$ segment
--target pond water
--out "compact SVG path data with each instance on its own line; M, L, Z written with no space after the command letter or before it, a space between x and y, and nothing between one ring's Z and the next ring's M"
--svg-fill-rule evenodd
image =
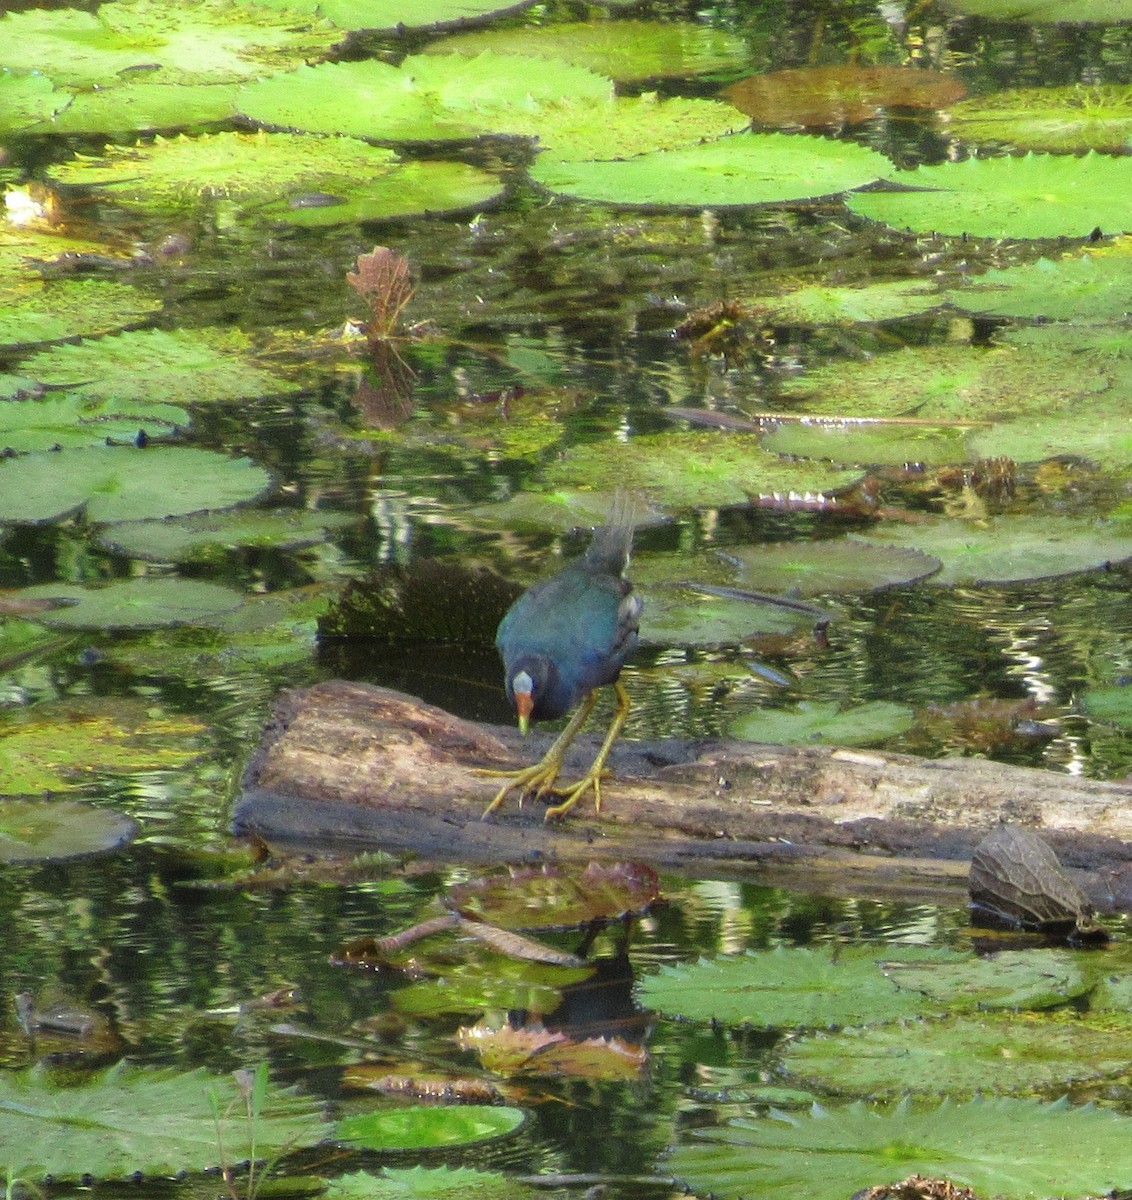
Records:
M890 315L805 317L770 304L801 289L925 281L940 292L980 273L1086 251L1088 227L1073 238L943 236L874 222L825 197L783 206L642 211L549 194L530 181L531 144L499 138L409 147L408 156L453 157L505 179L506 194L480 212L304 230L216 202L158 211L63 191L49 236L83 238L83 278L124 280L156 305L160 330L246 332L258 367L278 372L287 386L236 401L192 394L208 363L188 352L158 384L192 415L180 445L244 456L272 473L263 508L316 516L301 545L236 533L186 557L142 549L90 510L0 525L0 583L13 603L0 636L0 758L10 794L70 794L138 823L129 849L69 861L0 866L0 993L83 1014L93 1033L29 1032L12 1007L0 1021L0 1063L8 1073L46 1061L80 1067L119 1061L224 1072L270 1063L272 1077L356 1112L405 1102L342 1089L342 1069L369 1060L390 1075L487 1074L454 1040L458 1028L541 1012L534 983L466 937L447 934L390 968L332 962L356 939L389 936L438 910L436 898L481 869L376 856L351 869L291 860L278 877L252 877L253 855L226 831L242 773L280 689L343 675L400 688L476 720L510 721L488 619L479 645L317 643L316 620L347 579L432 558L529 582L582 549L585 535L504 502L548 490L609 492L625 468L601 452L645 438L751 439L726 422L778 413L773 437L805 433L798 414L867 415L859 395L830 410L800 381L939 352L941 381L962 354L1000 354L1009 321L938 302ZM1115 723L1092 716L1082 696L1122 687L1132 666L1130 456L1088 455L1070 435L1126 385L1086 346L1075 372L1107 381L1076 396L1048 366L1066 444L1051 452L876 450L835 469L836 452L784 441L781 462L837 473L837 486L753 482L675 442L640 486L658 517L637 534L634 569L648 593L642 648L623 673L634 702L626 737L718 735L759 711L794 712L799 704L907 706L882 744L922 754L978 753L1076 775L1120 779L1132 770L1127 704ZM313 1150L298 1169L314 1174L426 1162L528 1175L609 1175L618 1194L655 1193L677 1132L799 1101L781 1070L782 1031L763 1022L681 1022L634 1005L627 982L702 956L784 948L915 945L969 953L975 943L958 890L955 904L780 890L752 872L725 879L662 878L663 904L592 935L603 986L578 1000L571 1029L644 1046L646 1062L619 1074L606 1064L508 1079L504 1098L528 1114L518 1134L479 1146L387 1158ZM707 97L747 73L853 63L930 67L978 95L1006 88L1132 84L1132 25L1027 25L860 3L643 4L627 12L542 4L514 22L689 20L739 39L744 59L706 76L648 82L663 96ZM89 585L164 578L221 584L243 601L237 615L169 627L111 618L62 629L17 605L39 584L76 597ZM860 556L907 545L943 560L936 578L829 586L821 553L768 582L727 573L748 547L822 545L863 537ZM907 167L962 161L970 149L937 111L881 108L836 134ZM395 336L371 359L343 327L368 315L345 275L377 245L405 256L416 290ZM832 617L827 644L812 635L811 622L765 605L672 614L664 583L688 579L805 595ZM1005 383L958 382L955 394L985 396L973 412L933 409L921 374L902 417L930 412L933 435L993 426L1017 401ZM21 134L10 139L7 170L14 190L76 154L102 154L102 136ZM1126 1074L1073 1092L1132 1114ZM12 345L4 369L37 379L29 347ZM402 43L380 39L351 47L349 58L400 54ZM1128 443L1127 403L1111 409L1111 443ZM0 494L16 495L15 456L0 465ZM584 941L578 931L538 934L567 952ZM177 1189L216 1195L217 1180L190 1176ZM1034 357L1024 391L1040 390L1048 359ZM276 1009L255 1001L293 987L293 1001ZM0 1167L26 1160L0 1136ZM1049 416L1019 403L1014 425ZM1054 1079L1032 1089L1051 1099L1067 1089ZM1104 918L1119 943L1127 922ZM85 494L123 491L118 478Z

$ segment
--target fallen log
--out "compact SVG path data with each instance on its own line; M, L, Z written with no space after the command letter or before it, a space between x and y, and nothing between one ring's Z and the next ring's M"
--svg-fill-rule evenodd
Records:
M522 739L515 729L474 724L399 692L357 683L331 681L282 693L245 777L232 825L237 833L325 847L380 847L451 859L514 862L632 858L695 871L774 870L776 882L804 872L806 890L906 893L913 879L918 897L939 890L953 901L965 882L972 850L988 830L1004 820L1038 831L1067 866L1105 874L1084 888L1098 908L1113 907L1120 866L1132 861L1132 787L969 758L929 760L903 755L821 746L782 746L723 740L665 739L617 744L600 814L585 800L563 822L544 823L542 803L509 801L489 821L480 819L499 782L474 773L476 768L508 769L536 761L550 741L544 734ZM595 752L595 739L580 737L567 758L564 779L584 770Z

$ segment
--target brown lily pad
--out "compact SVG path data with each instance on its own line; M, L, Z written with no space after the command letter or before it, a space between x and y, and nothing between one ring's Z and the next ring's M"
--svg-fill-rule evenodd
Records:
M910 68L833 66L787 70L754 76L729 85L720 95L762 125L811 128L839 127L871 120L885 108L939 109L964 97L965 89L957 78L930 71Z
M448 893L447 904L465 915L506 928L568 928L599 920L614 920L626 915L645 912L660 896L659 880L651 868L637 863L591 864L580 874L565 867L547 866L484 878L455 886Z

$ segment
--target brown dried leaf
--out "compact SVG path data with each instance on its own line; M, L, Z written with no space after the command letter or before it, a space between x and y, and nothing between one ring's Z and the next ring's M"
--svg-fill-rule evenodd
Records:
M368 254L357 258L357 270L346 274L346 282L359 293L369 306L370 314L367 324L367 335L372 343L390 337L395 331L402 312L414 294L408 262L402 255L386 247L377 246Z
M460 1027L455 1038L461 1049L477 1052L484 1068L500 1074L510 1074L521 1070L531 1057L548 1046L568 1041L564 1034L550 1031L541 1026L526 1026L515 1028L508 1025L497 1029L478 1022L475 1026Z
M973 904L1025 927L1043 929L1074 927L1091 913L1090 905L1076 884L1065 875L1056 856L1046 843L1034 833L1012 825L1001 825L986 836L973 853L969 879L969 891Z

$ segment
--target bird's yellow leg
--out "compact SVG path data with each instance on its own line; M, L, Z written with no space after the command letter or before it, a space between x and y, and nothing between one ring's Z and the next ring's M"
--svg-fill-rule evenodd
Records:
M565 789L544 788L539 791L552 790L563 797L562 802L547 809L544 819L548 821L560 817L570 810L585 793L592 788L594 794L595 812L601 812L601 799L600 782L607 758L628 716L631 707L629 694L621 683L617 681L614 685L616 700L616 708L603 744L585 776L577 783ZM591 692L591 698L597 693Z
M518 770L508 771L486 769L476 770L476 774L508 780L483 812L484 819L500 807L508 792L518 789L521 795L531 794L541 795L551 789L560 771L565 753L592 711L597 701L597 694L595 690L590 692L539 763Z

